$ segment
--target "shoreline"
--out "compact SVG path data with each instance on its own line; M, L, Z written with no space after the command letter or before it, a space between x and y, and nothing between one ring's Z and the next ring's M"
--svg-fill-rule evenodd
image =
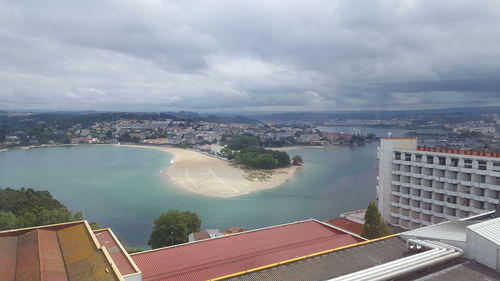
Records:
M120 145L128 147L148 149L163 151L171 153L173 158L174 163L161 170L161 174L173 184L181 190L200 195L222 198L229 198L278 187L282 185L293 177L300 166L293 166L271 170L260 170L243 168L231 162L221 160L195 151L171 147L150 146L138 145Z

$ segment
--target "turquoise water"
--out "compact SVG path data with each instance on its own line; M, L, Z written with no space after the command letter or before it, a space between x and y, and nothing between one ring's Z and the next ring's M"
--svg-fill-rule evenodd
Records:
M0 186L13 188L30 187L37 189L46 189L73 211L83 211L88 219L97 221L101 225L111 227L127 246L136 247L147 247L147 242L152 226L153 219L169 209L190 210L199 214L203 223L202 228L218 228L223 229L233 226L243 226L246 230L310 218L325 219L336 217L344 211L366 208L368 202L374 199L376 180L376 152L377 142L359 147L334 147L299 149L289 151L289 155L301 154L306 164L296 174L294 178L278 188L234 198L225 199L205 197L183 192L171 184L160 174L160 170L169 165L171 155L165 152L144 149L115 146L92 146L58 147L0 152Z

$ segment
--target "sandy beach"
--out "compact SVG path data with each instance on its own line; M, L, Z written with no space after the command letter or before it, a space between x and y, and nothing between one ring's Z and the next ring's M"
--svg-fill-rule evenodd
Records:
M205 155L201 153L189 150L176 148L167 147L132 145L125 146L166 151L172 154L174 163L162 172L173 183L180 188L186 191L207 196L218 197L233 197L276 187L282 184L287 180L293 177L294 173L298 167L294 166L272 170L259 170L243 169L229 162Z

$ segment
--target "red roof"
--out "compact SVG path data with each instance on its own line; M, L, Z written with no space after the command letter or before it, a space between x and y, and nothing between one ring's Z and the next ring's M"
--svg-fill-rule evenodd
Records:
M245 232L227 236L139 253L131 255L133 259L141 271L144 281L188 280L190 281L210 279L282 261L289 259L360 242L361 239L353 236L313 220L295 223Z
M327 223L346 230L356 234L361 234L361 233L363 229L363 225L346 219L340 218L335 218L337 219L332 219L327 221Z
M488 157L500 158L500 153L498 152L477 151L472 150L456 149L443 148L429 147L417 147L417 150L422 151L426 151L442 153L460 154L465 155L479 156Z
M125 251L119 244L116 240L110 229L106 227L106 229L95 230L94 233L100 245L105 247L109 253L113 261L122 275L127 275L139 272L138 271L129 259L124 251Z

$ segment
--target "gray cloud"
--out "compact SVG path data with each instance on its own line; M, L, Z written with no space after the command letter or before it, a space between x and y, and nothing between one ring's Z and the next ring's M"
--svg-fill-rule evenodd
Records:
M16 109L179 110L213 111L268 110L410 109L478 105L500 105L500 37L496 36L500 27L500 4L496 1L438 1L422 0L348 1L316 0L306 1L169 1L155 0L23 1L0 1L0 109Z

